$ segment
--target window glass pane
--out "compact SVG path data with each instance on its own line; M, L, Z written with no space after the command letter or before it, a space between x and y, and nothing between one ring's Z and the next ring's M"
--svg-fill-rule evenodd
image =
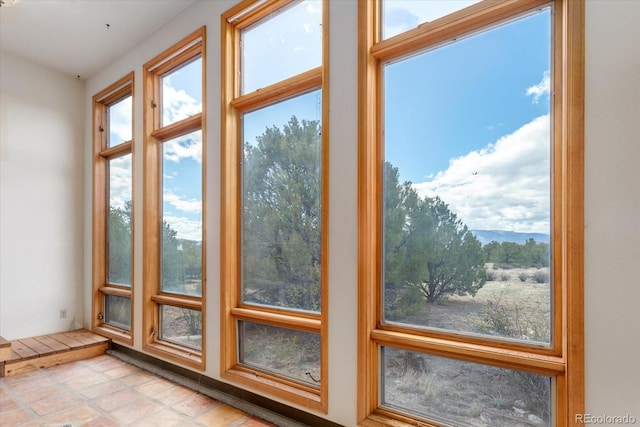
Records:
M166 126L202 112L202 61L200 57L191 62L167 74L162 77L162 111L161 126Z
M131 302L130 298L106 294L104 299L105 307L105 318L104 320L106 324L130 331L131 329Z
M449 425L510 427L538 425L550 425L550 403L551 377L471 363L387 347L383 347L382 352L383 386L381 404L393 409L419 416Z
M162 143L162 219L162 267L161 290L165 292L198 296L202 296L202 132L199 130Z
M132 140L132 116L133 112L132 107L132 96L130 95L114 104L108 106L107 112L108 116L108 147L116 146L118 144Z
M202 313L199 311L167 305L160 305L160 339L168 342L202 351Z
M382 0L382 39L386 39L401 33L415 28L424 23L430 22L480 1L481 0L430 0L426 1L406 0Z
M289 378L318 387L320 382L320 338L319 334L243 321L239 321L239 357L240 363L258 368L277 375Z
M320 312L321 236L321 166L320 91L315 91L244 115L243 123L244 149L243 178L243 245L242 249L243 283L242 300L246 303L284 307L296 310Z
M241 34L241 93L245 94L317 67L321 65L322 57L322 3L318 0L308 0L300 2L294 2L293 6L285 8L280 12L274 14L243 30Z
M550 13L548 9L449 45L384 66L384 141L386 162L384 173L384 320L414 327L429 327L547 343L551 340L550 277L550 155L551 141L550 104Z
M107 241L108 259L108 283L131 286L132 230L131 214L132 208L132 154L127 154L120 157L109 160L108 174L109 184L108 192L109 196L109 215L107 221L108 237Z

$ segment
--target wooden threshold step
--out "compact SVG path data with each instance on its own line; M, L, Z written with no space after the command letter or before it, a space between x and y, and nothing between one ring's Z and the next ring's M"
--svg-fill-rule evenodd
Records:
M41 368L49 367L72 361L90 358L104 353L110 346L110 339L98 335L84 329L77 330L10 341L10 355L6 358L0 358L0 377L9 376Z
M0 336L0 363L10 358L11 354L11 342Z

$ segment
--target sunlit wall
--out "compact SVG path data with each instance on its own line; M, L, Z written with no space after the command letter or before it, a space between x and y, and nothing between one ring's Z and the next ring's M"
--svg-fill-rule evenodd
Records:
M0 335L7 339L22 338L71 329L74 316L82 322L83 227L84 171L83 157L85 146L82 132L85 120L82 105L83 82L27 61L6 52L1 52L0 67L0 144L1 148L0 179Z

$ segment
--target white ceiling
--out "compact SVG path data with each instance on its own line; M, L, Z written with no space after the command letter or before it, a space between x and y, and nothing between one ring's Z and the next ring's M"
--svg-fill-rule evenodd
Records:
M9 52L67 74L85 79L90 77L100 69L132 48L169 21L176 15L192 4L196 0L19 0L15 6L8 7L6 4L0 8L0 50Z

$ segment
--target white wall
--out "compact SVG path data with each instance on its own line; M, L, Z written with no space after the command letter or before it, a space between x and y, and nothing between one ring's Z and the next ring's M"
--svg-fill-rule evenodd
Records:
M640 25L640 1L587 0L586 13L586 92L585 191L585 281L586 411L594 415L634 415L640 423L640 270Z
M83 162L84 142L82 138L85 117L82 107L83 83L26 61L2 51L0 65L0 145L1 149L0 212L0 335L8 339L14 339L68 330L75 314L82 320L82 263L83 259L82 212L84 166ZM60 319L60 309L67 309L67 319Z
M355 425L358 393L357 384L357 194L357 82L358 75L357 50L357 8L355 2L332 2L330 10L330 113L329 120L330 140L329 209L329 395L329 406L332 419L344 425Z
M640 420L640 379L637 366L640 355L640 206L640 140L640 85L640 35L636 21L640 18L640 1L587 0L586 135L586 231L585 304L587 413L614 415L635 414ZM331 58L330 127L331 139L330 260L329 367L330 401L328 419L346 425L354 425L357 394L356 373L356 162L357 61L355 56L357 11L354 1L333 1L331 5ZM90 117L90 97L129 71L136 71L135 125L136 152L141 152L142 137L141 72L143 63L201 25L207 24L207 163L208 167L207 188L207 269L209 277L207 299L207 375L219 379L219 343L217 339L219 312L219 245L218 230L220 105L219 14L235 2L199 2L103 72L87 81L84 116ZM85 157L85 311L89 313L91 246L89 230L91 222L90 199L91 162L88 153ZM141 225L139 209L136 216L136 309L138 313L141 300ZM140 321L136 320L135 348L141 349ZM142 195L142 179L136 179L134 194L138 201ZM135 159L137 172L142 170L140 157ZM84 137L91 138L88 126Z

